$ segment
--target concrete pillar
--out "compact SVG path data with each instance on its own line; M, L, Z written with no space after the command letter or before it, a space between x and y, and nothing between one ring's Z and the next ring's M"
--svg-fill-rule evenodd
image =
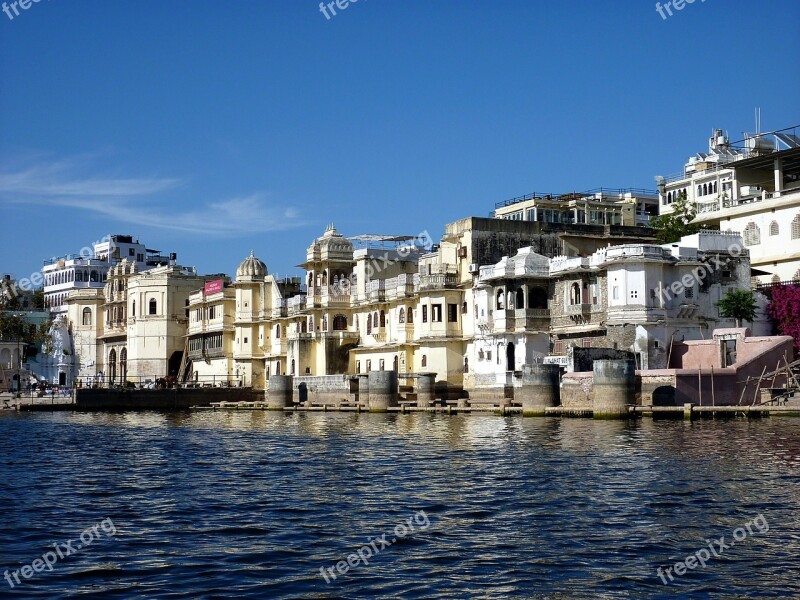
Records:
M774 161L774 193L775 197L780 196L783 189L783 171L782 158L778 157Z
M417 407L430 407L434 405L435 399L435 387L436 373L422 373L417 378Z
M367 373L359 373L358 376L358 403L360 407L368 408L369 404L369 378Z
M551 365L537 364L523 366L522 386L515 390L515 400L522 403L523 416L545 416L545 408L559 405L560 393L560 369L558 365Z
M269 387L267 392L268 406L268 410L283 410L284 408L293 406L293 376L289 375L272 375L269 380Z
M369 395L369 412L386 412L390 406L397 406L398 402L398 374L394 371L372 371L368 373Z
M635 403L635 362L632 358L623 360L596 360L593 364L593 414L595 419L623 419L631 416L627 408Z

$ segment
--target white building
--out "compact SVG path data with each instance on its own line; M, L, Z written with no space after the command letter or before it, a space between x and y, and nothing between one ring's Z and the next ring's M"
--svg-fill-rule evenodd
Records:
M64 314L68 311L66 302L69 291L83 289L100 289L104 287L108 268L124 259L136 264L136 268L140 272L157 266L175 264L176 254L164 255L158 250L148 249L136 239L129 235L108 235L101 240L75 254L71 254L46 260L42 269L44 284L45 306L51 313Z
M794 128L769 133L749 134L739 143L731 143L727 135L717 128L709 140L708 151L691 156L680 174L656 178L659 184L661 213L669 213L675 200L683 193L697 208L696 223L742 233L744 246L749 250L754 284L767 284L800 279L800 138Z

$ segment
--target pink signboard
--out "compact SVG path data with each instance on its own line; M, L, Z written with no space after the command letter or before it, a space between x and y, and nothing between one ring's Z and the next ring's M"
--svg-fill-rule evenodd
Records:
M217 280L206 282L204 288L204 295L210 295L221 292L223 289L223 280L219 279L221 280Z

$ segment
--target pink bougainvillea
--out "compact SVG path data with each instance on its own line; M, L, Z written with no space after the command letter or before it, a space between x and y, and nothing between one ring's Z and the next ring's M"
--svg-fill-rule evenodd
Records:
M800 353L800 286L778 285L771 288L771 299L768 310L769 315L778 331L782 335L792 336L794 340L795 351Z

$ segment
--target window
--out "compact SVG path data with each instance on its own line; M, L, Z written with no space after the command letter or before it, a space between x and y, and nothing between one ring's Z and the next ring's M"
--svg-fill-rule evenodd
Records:
M462 307L462 311L461 309L462 314L467 314L468 310L468 306L466 302L463 302ZM477 311L476 312L477 314Z
M405 323L405 309L401 307L399 311L399 323L401 323L401 324Z
M619 286L613 286L612 291L612 296L613 300L619 300Z
M496 300L496 306L497 310L503 310L505 306L504 301L504 292L502 289L497 291Z
M281 336L281 329L280 325L276 325L275 334L275 339L279 339Z
M361 361L356 361L356 374L361 373Z
M347 330L347 320L345 315L339 314L334 316L333 323L333 331L343 331Z
M428 316L427 305L423 305L422 308L422 322L427 324L428 320Z
M687 299L693 298L694 296L694 286L689 286L691 287L686 287L684 292Z
M385 361L384 359L380 359L379 362L379 369L380 371L384 371L385 369Z
M367 360L366 363L366 371L369 372L371 371L371 360Z
M442 304L431 304L432 313L431 314L432 318L432 322L442 322Z
M491 361L492 359L492 351L490 350L489 349L486 353L486 357L487 361Z
M427 367L427 357L426 355L422 355L421 364L422 367Z
M148 314L151 315L156 315L157 313L157 302L154 298L149 301L149 305Z
M569 304L576 305L581 303L581 294L580 287L579 283L575 282L576 283L571 284L570 288L569 297Z
M456 323L458 319L458 304L448 304L448 322L452 323Z
M745 228L743 233L744 243L745 246L752 246L760 244L760 229L755 223L751 221Z
M132 302L131 316L134 317L136 316L136 302L134 299Z
M385 327L385 313L382 309L380 312L380 327L383 328Z
M244 337L244 344L248 344L249 342L248 337Z
M631 290L630 292L630 296L631 300L639 299L638 298L639 296L638 291L639 290Z
M407 321L409 324L413 324L413 309L409 307L407 311Z
M209 314L208 318L211 320L215 319L215 313L216 313L215 309L216 307L215 306L211 306L210 308L209 306Z
M468 359L466 356L464 359L464 373L467 374L469 373L469 364Z
M371 313L368 313L367 318L366 328L367 334L371 334L372 330L372 317Z
M592 339L590 338L583 338L582 343L583 348L591 348L592 346Z
M82 310L82 325L86 326L90 326L92 323L92 312L90 308L87 307Z
M769 231L769 235L771 236L775 236L779 235L779 226L777 222L778 221L772 221L770 225Z
M796 215L791 224L791 239L800 239L800 213Z

